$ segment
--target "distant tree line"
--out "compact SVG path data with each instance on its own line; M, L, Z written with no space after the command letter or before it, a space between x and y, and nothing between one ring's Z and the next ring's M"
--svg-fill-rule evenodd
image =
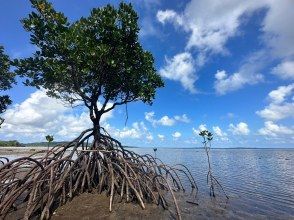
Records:
M1 141L0 139L0 147L20 147L24 145L22 144L16 140L5 141Z

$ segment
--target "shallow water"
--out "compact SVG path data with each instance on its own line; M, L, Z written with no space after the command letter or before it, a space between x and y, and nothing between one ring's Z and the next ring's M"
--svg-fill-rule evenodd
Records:
M182 198L181 202L183 206L182 212L186 213L186 219L194 219L197 214L197 219L209 219L213 218L230 219L294 219L294 149L211 149L211 156L213 175L217 178L224 188L230 199L227 201L221 192L218 193L216 200L210 198L209 193L209 188L206 183L207 165L207 158L204 149L169 149L157 148L156 156L164 162L170 165L181 163L187 166L193 175L199 187L199 193L197 199L198 206L189 205L185 202L187 198ZM140 154L149 154L154 155L153 149L149 148L134 148L133 150ZM19 154L17 155L6 155L10 160L24 155ZM186 181L187 189L189 187Z
M247 217L266 219L294 219L294 149L211 149L211 155L213 174L220 182L225 189L230 198L227 203L221 203L229 212L230 218ZM165 149L159 148L155 155L164 162L172 165L173 164L181 163L187 166L191 171L198 185L200 193L198 203L204 203L209 206L213 203L209 196L209 188L206 183L207 165L207 158L204 149ZM143 149L139 148L133 150L141 154L148 153L154 155L153 149ZM226 200L219 192L219 199Z

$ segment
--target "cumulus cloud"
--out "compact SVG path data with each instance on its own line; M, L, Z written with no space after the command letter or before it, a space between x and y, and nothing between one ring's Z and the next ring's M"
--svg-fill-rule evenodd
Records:
M149 141L153 141L153 139L154 139L152 134L149 133L146 137L147 140Z
M184 114L180 116L177 115L173 118L176 118L174 119L181 122L188 123L190 122L190 119L186 116L188 115Z
M229 125L229 130L235 135L248 135L250 132L248 125L245 122L241 122L236 125L232 124Z
M153 126L159 125L166 126L173 126L177 121L180 122L189 123L190 121L186 114L184 114L180 116L177 115L172 118L168 116L164 116L159 119L155 119L155 113L153 112L145 112L145 119L151 123L152 123Z
M158 21L163 24L167 23L165 22L171 20L175 21L176 24L182 24L182 21L180 16L178 16L178 15L175 11L171 10L167 10L163 11L159 10L161 11L158 11L156 16Z
M173 133L172 136L174 139L177 139L181 137L181 133L177 131L178 132Z
M152 123L153 126L159 125L166 126L173 126L175 123L175 119L171 118L167 116L163 116L163 117L157 120L155 118L155 113L153 112L145 112L145 119L151 123Z
M161 134L159 134L157 135L160 140L163 141L165 138L165 136Z
M279 87L275 90L271 91L268 95L269 98L271 102L276 103L274 104L279 104L284 102L286 98L290 96L294 91L294 83L287 86L281 86Z
M197 136L198 136L201 131L207 130L206 124L200 124L198 127L198 129L194 128L192 128L193 133Z
M168 116L164 116L156 122L159 124L165 126L173 126L175 124L175 120L171 118L168 117Z
M259 8L264 5L259 1L226 1L226 4L220 1L214 0L191 0L186 6L184 12L178 13L172 10L158 11L157 16L158 21L164 24L170 22L176 26L181 27L185 32L189 33L189 38L186 47L188 49L195 48L204 52L221 53L228 53L224 46L229 38L234 36L238 33L238 29L241 24L240 16L247 14Z
M282 79L287 79L294 80L294 61L284 61L272 69L272 74L276 75L277 76Z
M108 132L116 138L121 139L146 139L147 141L151 141L154 139L153 136L146 126L144 122L140 121L142 122L134 122L131 127L125 127L121 129L113 127L108 124L107 123L106 129Z
M258 1L240 1L228 0L225 4L221 1L215 0L191 0L186 6L183 12L178 12L169 9L165 10L159 10L157 13L157 19L161 24L171 23L176 27L185 31L189 36L186 45L186 53L178 54L170 61L169 59L166 68L165 66L160 73L168 78L182 82L183 87L194 93L195 91L194 84L197 79L196 72L191 70L197 68L198 68L205 64L210 54L227 54L229 53L225 46L228 40L233 37L238 33L238 29L242 23L240 18L244 15L252 12L257 9L262 7L265 3ZM233 91L242 87L250 82L260 81L261 75L253 77L257 72L251 72L248 80L245 74L240 71L228 77L224 72L218 74L223 80L217 83L216 90L221 94L227 91ZM175 68L180 68L181 64L185 64L186 69L185 73L171 75ZM193 59L189 51L197 51L196 58ZM182 62L184 59L189 61Z
M183 12L177 12L173 10L159 10L157 13L157 20L163 24L169 22L182 29L190 35L186 46L187 49L195 48L202 51L216 53L227 53L225 46L228 40L239 33L239 29L243 22L242 17L251 15L255 11L262 8L266 9L266 13L261 25L261 30L263 33L263 40L270 49L274 55L281 57L293 56L294 50L294 46L293 42L294 36L294 31L289 21L294 20L294 15L292 12L293 4L293 0L275 1L270 0L250 1L243 1L227 0L225 3L217 0L191 0L186 6Z
M292 0L276 1L272 0L264 1L267 6L268 10L262 24L262 30L264 33L264 40L267 45L270 49L271 52L275 57L284 58L290 57L294 55L294 30L290 21L294 21L294 15L293 10L294 4Z
M278 89L272 91L268 94L268 98L270 102L268 106L267 106L262 110L256 112L259 116L269 121L276 121L287 118L292 117L294 117L294 106L293 97L290 97L293 95L294 91L294 84L291 84L287 86L281 86L277 88Z
M65 107L61 101L47 96L44 90L38 90L30 95L26 100L19 104L16 104L6 111L2 116L5 120L5 122L0 130L0 134L26 142L35 141L41 141L44 139L44 135L49 134L53 134L56 140L70 140L84 130L92 126L92 123L89 118L88 112L85 110L79 113L75 113L71 107ZM101 122L104 123L109 118L113 116L111 111L102 116Z
M294 104L293 102L291 103L284 103L279 105L272 103L264 108L263 110L255 112L259 115L259 116L267 120L271 120L276 121L290 117L294 117Z
M257 57L251 64L251 68L247 69L248 65L242 65L235 73L229 74L224 70L218 71L215 76L216 78L215 87L217 94L225 94L242 88L247 85L252 85L262 81L263 77L260 73L263 67L272 59L280 59L284 60L281 64L274 68L272 72L284 79L293 79L294 34L294 30L290 21L294 19L294 13L292 13L294 4L292 0L278 1L269 0L251 1L244 1L226 0L225 2L216 0L191 0L185 7L181 13L170 9L157 11L157 19L161 24L171 23L178 29L182 30L188 34L188 39L186 45L186 53L196 52L196 58L193 59L198 62L195 68L198 68L204 64L210 55L230 53L226 47L227 41L240 33L240 28L246 19L242 18L252 16L254 12L260 9L265 9L265 15L260 26L261 36L258 36L264 46L262 56ZM194 71L191 76L196 75ZM173 80L180 80L178 78Z
M288 135L294 135L294 127L291 127L291 128L281 125L275 124L275 123L271 121L267 121L264 123L264 127L258 130L259 134L260 134L264 136L278 137Z
M228 140L227 133L223 131L222 130L219 126L213 126L212 128L213 132L217 138L223 141L224 141ZM192 128L193 133L198 137L200 132L205 130L209 130L208 129L206 125L207 124L201 124L197 127L199 128Z
M172 59L166 58L166 62L164 67L159 70L159 74L164 77L168 79L176 81L180 81L182 85L184 88L192 93L196 93L196 89L194 85L197 79L197 77L195 73L195 64L191 54L187 52L186 52L175 55Z
M262 74L258 73L263 66L264 62L262 60L264 55L264 51L261 51L254 53L249 56L246 61L240 68L238 71L232 74L228 74L225 70L218 71L215 75L215 79L214 86L215 89L217 94L222 95L226 94L233 91L240 89L247 85L253 85L263 81L264 77Z
M218 126L213 126L212 129L216 136L217 136L221 138L226 138L227 137L227 133L222 131L222 129Z

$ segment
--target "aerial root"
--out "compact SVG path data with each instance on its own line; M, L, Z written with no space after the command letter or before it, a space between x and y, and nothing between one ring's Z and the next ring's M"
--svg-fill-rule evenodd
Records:
M44 152L37 152L27 157L23 157L10 161L6 158L0 156L0 219L4 219L7 214L13 211L21 205L25 204L24 219L29 219L34 216L39 216L40 219L49 219L54 210L81 193L95 191L99 193L106 192L109 197L109 211L112 211L112 206L115 197L119 197L120 201L133 202L137 202L145 210L145 203L154 203L162 206L165 210L169 206L164 194L169 191L174 202L178 220L181 219L180 211L174 191L185 191L179 173L184 174L193 189L196 189L196 196L198 188L194 179L189 170L183 165L170 166L166 165L159 160L148 154L141 155L123 148L121 143L109 136L106 132L99 134L99 139L94 139L94 134L93 129L88 129L81 133L81 135L72 142L62 145L57 145L44 154Z

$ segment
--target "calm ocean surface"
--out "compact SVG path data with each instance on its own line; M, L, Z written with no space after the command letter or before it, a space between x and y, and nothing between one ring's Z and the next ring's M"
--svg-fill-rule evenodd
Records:
M230 198L228 202L220 192L216 200L209 199L209 188L206 183L207 165L207 158L204 149L170 149L158 148L156 156L166 163L170 165L181 163L187 166L194 176L199 188L199 194L197 199L199 206L192 206L187 208L187 212L191 212L191 216L193 216L193 209L202 209L205 214L198 213L203 219L210 218L239 219L294 219L294 149L211 149L211 155L213 174L218 179L225 189ZM131 149L138 153L143 154L148 153L154 155L153 149L144 148ZM16 157L9 154L11 159Z
M294 219L294 149L211 149L211 157L214 176L218 179L225 189L230 198L226 204L221 204L226 207L221 209L226 217L233 218L268 219ZM209 196L209 188L206 183L207 165L207 158L204 149L166 149L158 148L156 156L168 164L174 164L181 163L187 166L191 171L195 178L199 188L199 204L204 203L209 203L213 204ZM152 149L133 149L137 152L141 154L147 153L154 154ZM215 208L218 208L219 203L214 203ZM227 200L222 195L222 201ZM226 210L231 213L225 214Z

